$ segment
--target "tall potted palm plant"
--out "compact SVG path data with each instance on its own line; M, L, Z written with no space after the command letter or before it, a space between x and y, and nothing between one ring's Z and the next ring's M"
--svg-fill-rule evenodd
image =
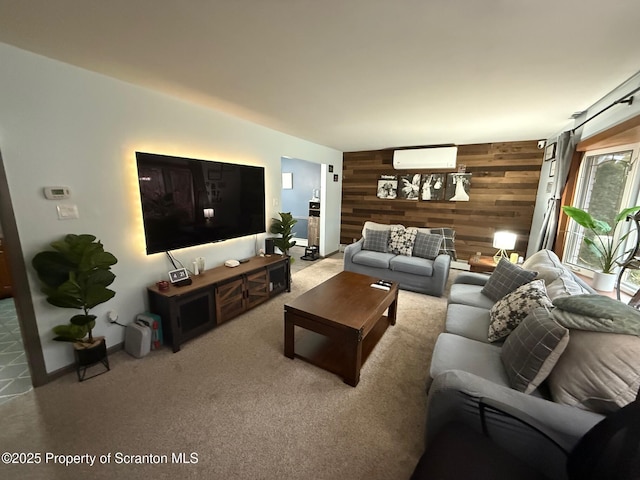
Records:
M612 291L615 283L615 274L620 261L627 253L622 248L632 231L631 229L616 238L616 232L621 222L640 210L640 205L623 209L615 216L613 226L609 225L606 221L596 219L586 211L572 206L563 206L562 211L579 225L587 229L593 234L591 238L584 236L583 240L597 257L601 271L595 273L594 282L594 288L604 291Z

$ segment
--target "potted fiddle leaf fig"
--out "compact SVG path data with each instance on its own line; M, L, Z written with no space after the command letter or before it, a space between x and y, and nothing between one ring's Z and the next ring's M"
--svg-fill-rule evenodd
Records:
M613 285L615 281L615 273L620 261L626 254L622 247L632 231L632 229L616 238L615 237L616 231L621 222L640 210L640 206L636 206L623 209L615 216L613 226L609 225L606 221L595 219L592 215L585 211L576 207L570 206L563 206L562 209L565 214L579 225L590 231L592 234L591 238L585 235L583 240L598 259L601 268L601 272L595 272L601 274L607 278L607 286L602 288L595 288L600 290L609 291L613 289ZM601 281L597 281L598 285L602 285Z
M95 236L86 234L77 235L69 234L59 241L49 244L54 249L40 252L32 258L32 264L37 273L48 303L57 307L77 309L82 312L72 316L67 324L54 327L55 341L73 342L79 365L87 365L101 361L108 368L108 364L103 361L106 356L106 347L104 337L93 337L96 316L89 313L92 308L113 298L116 293L107 287L113 283L115 276L110 267L117 263L116 256L104 250L102 243Z
M292 230L297 221L290 212L279 212L280 219L272 218L270 229L270 233L280 235L280 237L273 238L274 245L278 247L282 251L285 256L289 256L289 250L296 245L296 241L292 240L293 236Z

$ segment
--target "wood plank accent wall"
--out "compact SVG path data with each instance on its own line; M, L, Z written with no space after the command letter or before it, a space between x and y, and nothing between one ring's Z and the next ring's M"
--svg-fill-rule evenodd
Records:
M537 141L463 145L458 146L457 165L466 164L466 173L472 173L468 202L404 200L398 199L388 200L376 198L377 182L381 175L398 175L418 173L444 173L444 170L394 170L392 163L394 149L373 151L347 152L343 153L343 183L342 196L341 243L348 244L360 238L364 222L369 220L381 223L398 223L406 226L453 227L456 232L456 248L459 260L466 260L477 251L485 255L493 255L496 250L492 245L494 231L508 230L518 234L516 249L521 256L526 253L544 150L537 149Z

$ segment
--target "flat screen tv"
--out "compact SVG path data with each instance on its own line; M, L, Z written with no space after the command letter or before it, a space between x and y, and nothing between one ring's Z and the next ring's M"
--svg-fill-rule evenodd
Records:
M256 234L265 232L265 188L263 167L244 165L177 157L150 153L136 152L137 166L147 254L151 254Z

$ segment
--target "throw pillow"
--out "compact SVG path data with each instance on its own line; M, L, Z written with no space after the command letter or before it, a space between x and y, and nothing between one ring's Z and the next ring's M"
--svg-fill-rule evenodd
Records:
M488 341L493 342L499 340L509 335L532 310L537 307L543 307L552 308L552 301L547 297L545 286L543 280L535 280L519 287L494 304L490 311L490 322L488 334Z
M397 224L398 225L394 224L393 225L387 224L383 224L375 222L369 221L365 221L362 231L362 237L366 239L366 231L369 230L385 230L389 231L393 226L401 226L403 225Z
M398 255L398 254L402 255L411 256L414 246L417 230L414 228L406 228L403 226L393 226L390 231L389 244L389 252Z
M626 304L606 296L593 294L560 297L553 300L553 304L557 307L553 314L557 322L568 328L595 331L636 335L640 337L640 311Z
M640 386L640 338L632 335L575 330L571 330L568 346L549 376L548 381L552 398L557 402L605 414L615 411L633 401Z
M510 262L502 257L482 290L483 294L495 301L497 301L520 286L530 282L536 277L536 272L525 270L519 266Z
M564 351L569 341L569 330L557 324L550 316L550 312L544 308L535 308L522 321L506 339L501 351L501 359L506 371L511 387L526 394L532 393L548 376Z
M453 261L457 260L457 256L455 248L455 230L447 227L441 227L437 228L429 228L429 233L443 236L443 241L439 253L444 254L448 254Z
M434 260L439 254L443 241L443 237L440 235L426 233L418 231L416 235L413 250L413 256Z
M389 230L371 230L367 229L365 234L364 241L363 250L369 250L379 252L386 253L388 248Z

